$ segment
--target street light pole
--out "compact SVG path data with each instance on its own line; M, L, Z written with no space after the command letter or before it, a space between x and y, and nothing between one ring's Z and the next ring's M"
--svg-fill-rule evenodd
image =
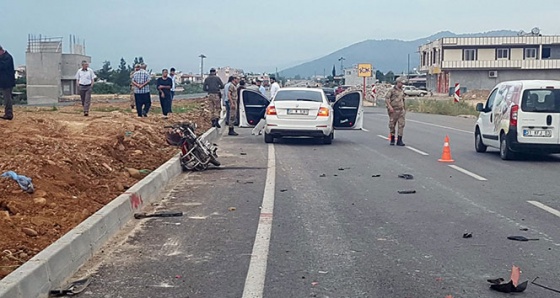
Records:
M407 76L406 76L408 80L410 73L410 53L408 53L407 56Z
M202 53L199 57L201 58L201 80L204 81L204 69L203 64L204 66L203 62L205 58L208 58L203 54Z

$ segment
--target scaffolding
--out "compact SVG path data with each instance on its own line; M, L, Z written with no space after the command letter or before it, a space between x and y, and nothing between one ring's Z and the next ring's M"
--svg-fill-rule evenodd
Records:
M63 45L63 37L48 37L41 35L35 35L29 34L28 37L27 53L62 53ZM74 35L70 35L68 40L69 50L69 54L86 55L85 40L81 40Z

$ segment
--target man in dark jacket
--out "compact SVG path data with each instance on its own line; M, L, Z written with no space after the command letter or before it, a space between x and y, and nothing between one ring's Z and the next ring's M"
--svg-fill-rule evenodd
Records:
M219 122L221 110L221 91L224 87L224 85L220 78L216 75L216 71L213 67L210 71L210 75L204 80L203 89L206 93L207 91L210 103L210 107L212 116L211 121L212 119L212 126L220 128Z
M15 86L15 72L13 59L11 55L0 46L0 89L2 92L5 106L5 110L4 115L0 117L2 119L9 120L13 120L12 94L13 87Z

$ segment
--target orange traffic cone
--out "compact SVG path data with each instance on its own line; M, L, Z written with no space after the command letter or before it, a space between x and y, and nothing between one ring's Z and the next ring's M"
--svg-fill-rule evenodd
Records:
M440 159L437 161L442 162L454 162L453 158L452 160L451 152L449 144L449 137L446 135L444 142L444 145L442 155Z

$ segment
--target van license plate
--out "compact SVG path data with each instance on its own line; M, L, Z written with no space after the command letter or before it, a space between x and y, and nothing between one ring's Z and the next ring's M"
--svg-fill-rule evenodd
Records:
M287 114L292 115L308 115L309 110L303 109L288 109L287 112Z
M527 129L523 130L523 136L526 137L552 137L552 131L550 130L532 130Z

